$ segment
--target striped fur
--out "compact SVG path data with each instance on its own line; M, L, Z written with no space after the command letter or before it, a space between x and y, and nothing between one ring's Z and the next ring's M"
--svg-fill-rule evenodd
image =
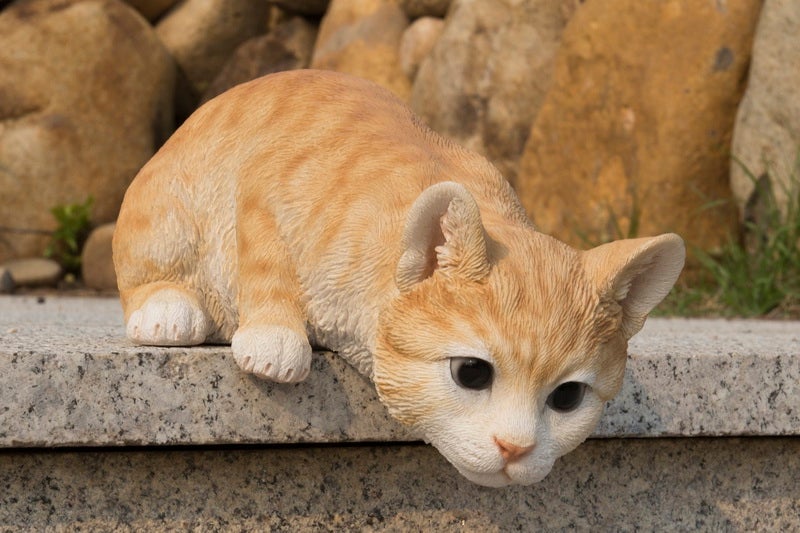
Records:
M125 197L114 238L114 258L129 337L140 344L175 345L230 342L235 360L246 371L277 381L301 381L309 371L312 344L336 350L375 382L380 398L397 419L414 426L472 481L491 486L538 481L547 474L553 461L583 441L593 429L605 402L621 387L628 338L640 328L647 314L669 291L683 265L683 242L675 235L615 242L583 253L535 230L508 184L486 160L430 132L403 103L372 83L339 74L314 71L298 71L268 76L235 88L202 106L170 139L136 177ZM487 360L495 370L491 388L478 391L458 386L450 370L450 360L465 355ZM547 398L560 383L577 380L589 385L582 405L572 413L558 413L547 407Z

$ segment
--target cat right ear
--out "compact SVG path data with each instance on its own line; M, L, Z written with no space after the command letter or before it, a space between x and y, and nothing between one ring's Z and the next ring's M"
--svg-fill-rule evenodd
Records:
M683 268L685 257L685 247L682 239L676 234L664 234L657 237L619 240L596 247L583 253L584 265L597 284L601 297L616 302L621 306L622 316L622 332L628 339L641 329L649 312L669 293Z
M486 236L477 204L465 187L453 182L443 182L431 186L422 192L409 210L402 242L403 251L398 264L395 277L397 285L401 292L405 292L421 281L428 278L437 270L448 276L477 281L488 275L490 267L487 253Z

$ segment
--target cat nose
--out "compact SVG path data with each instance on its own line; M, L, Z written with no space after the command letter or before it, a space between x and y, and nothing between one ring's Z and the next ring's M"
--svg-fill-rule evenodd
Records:
M523 457L533 450L536 444L532 444L528 446L519 446L512 444L497 437L494 437L494 440L500 450L500 454L506 462L511 462L519 459Z

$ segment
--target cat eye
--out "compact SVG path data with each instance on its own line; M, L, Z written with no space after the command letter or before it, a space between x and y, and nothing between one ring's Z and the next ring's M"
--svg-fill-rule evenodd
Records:
M549 407L558 412L569 412L575 410L581 403L584 397L586 388L586 384L578 382L567 382L558 386L548 397L546 402Z
M482 390L488 388L491 384L493 376L493 368L491 364L482 359L467 357L450 358L450 366L452 378L460 387L475 390Z

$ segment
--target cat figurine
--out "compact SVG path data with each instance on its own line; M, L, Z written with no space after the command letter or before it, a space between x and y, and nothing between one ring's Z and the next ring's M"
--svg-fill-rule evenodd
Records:
M274 74L240 85L201 106L138 173L124 197L113 240L113 253L128 337L137 344L167 346L230 343L234 360L244 371L278 382L298 382L308 375L314 345L336 351L373 381L380 399L395 418L414 428L472 482L493 487L537 482L546 476L555 460L585 440L595 428L605 403L618 393L623 379L628 339L641 329L648 313L670 290L684 265L684 244L677 235L621 240L581 252L536 230L508 183L486 159L432 132L401 100L371 82L332 72L302 70Z

